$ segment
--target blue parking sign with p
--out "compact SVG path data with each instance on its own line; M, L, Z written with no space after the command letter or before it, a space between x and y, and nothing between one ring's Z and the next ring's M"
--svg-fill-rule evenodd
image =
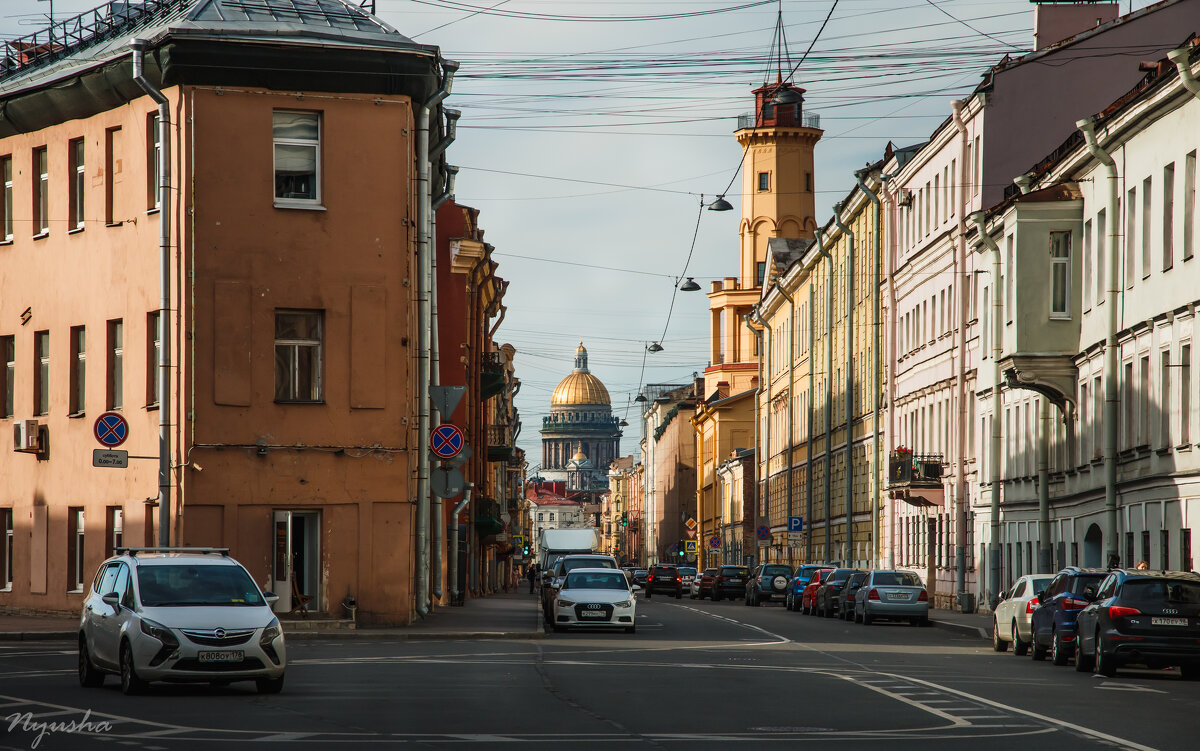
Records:
M803 518L799 516L792 516L788 518L788 532L803 532Z

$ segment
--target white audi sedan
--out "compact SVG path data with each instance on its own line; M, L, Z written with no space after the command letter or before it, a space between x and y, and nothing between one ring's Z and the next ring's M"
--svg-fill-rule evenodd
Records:
M1000 601L995 610L993 629L993 649L998 652L1007 650L1009 642L1013 644L1015 654L1022 657L1028 652L1032 639L1031 616L1039 604L1037 593L1044 590L1054 577L1049 575L1026 575L1019 578L1011 589L1000 594Z
M260 693L277 693L282 689L286 665L283 631L270 606L276 596L261 591L248 572L223 549L122 549L100 566L83 604L78 635L78 678L83 687L101 686L107 673L118 674L124 694L143 693L150 681L229 683L254 680Z
M642 588L636 585L631 586L623 571L606 568L580 568L568 572L554 600L553 629L558 633L572 627L624 628L625 633L635 633L636 603L635 593Z

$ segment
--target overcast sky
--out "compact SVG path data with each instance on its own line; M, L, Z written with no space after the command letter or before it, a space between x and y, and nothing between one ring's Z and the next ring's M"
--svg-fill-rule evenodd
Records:
M524 426L520 439L532 466L540 462L539 428L555 384L571 370L575 345L581 338L589 349L591 370L608 386L616 415L631 417L621 452L634 453L639 436L635 396L641 383L684 383L708 365L706 296L697 292L671 294L696 239L687 273L700 283L737 273L740 180L733 180L742 153L733 135L737 116L753 108L752 90L777 74L770 46L780 3L736 0L376 0L377 14L406 36L441 47L444 56L462 62L448 105L464 112L448 159L459 167L457 202L480 209L480 223L510 286L498 339L515 345L522 388L517 401ZM853 170L878 159L889 140L900 146L923 141L949 113L949 101L969 93L992 62L1030 50L1035 7L1023 0L837 0L783 0L787 45L783 66L807 92L805 111L820 114L824 134L816 149L817 222L827 222L831 205L853 187ZM51 9L48 0L0 0L0 34L9 39L32 31ZM60 19L100 5L97 0L54 0L54 14ZM698 210L733 181L728 197L738 210L721 213ZM646 343L660 339L665 350L643 357ZM1150 3L1134 0L1133 10Z

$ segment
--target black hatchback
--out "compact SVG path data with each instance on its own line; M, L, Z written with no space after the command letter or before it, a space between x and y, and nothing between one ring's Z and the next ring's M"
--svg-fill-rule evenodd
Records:
M857 569L839 568L830 573L817 588L813 596L815 614L825 617L832 617L843 613L840 595L850 578L855 574L865 574L866 572Z
M749 568L745 566L733 565L723 565L719 569L714 581L712 595L714 600L720 600L724 598L737 598L744 597L749 573Z
M1200 680L1200 575L1191 572L1130 570L1113 570L1095 592L1086 593L1092 601L1077 617L1078 639L1076 669L1082 672L1092 668L1096 673L1112 677L1120 665L1139 664L1155 669L1179 665L1184 679Z
M681 599L683 590L682 577L676 565L659 564L653 566L649 569L645 591L647 600L655 593L663 593L672 595L677 599Z

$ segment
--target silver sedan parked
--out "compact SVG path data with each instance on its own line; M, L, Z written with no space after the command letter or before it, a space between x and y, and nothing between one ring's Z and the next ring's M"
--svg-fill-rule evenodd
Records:
M928 594L919 576L911 572L895 570L871 571L855 595L854 621L869 625L877 618L908 620L914 625L929 625L928 613L929 607Z

